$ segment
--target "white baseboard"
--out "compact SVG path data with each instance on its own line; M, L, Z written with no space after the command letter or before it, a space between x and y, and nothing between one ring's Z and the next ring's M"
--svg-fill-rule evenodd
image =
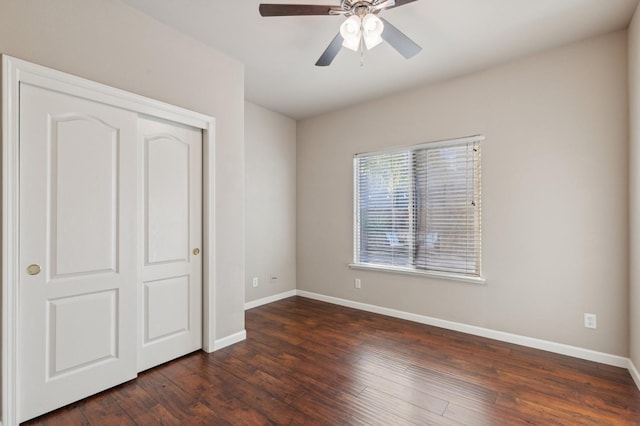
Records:
M270 303L283 299L295 296L297 293L296 289L292 290L281 293L267 297L259 299L249 302L245 303L244 308L246 310L250 309Z
M629 359L628 364L628 368L629 372L639 390L640 388L640 373L636 367L631 359Z
M215 351L245 340L246 340L246 329L241 331L233 334L220 339L216 339L214 343L213 351Z
M640 383L640 377L635 370L636 377L631 371L629 359L624 357L572 346L495 330L421 315L406 312L364 303L319 294L297 289L296 294L299 296L357 309L438 327L492 339L556 353L623 368L628 368L637 384Z

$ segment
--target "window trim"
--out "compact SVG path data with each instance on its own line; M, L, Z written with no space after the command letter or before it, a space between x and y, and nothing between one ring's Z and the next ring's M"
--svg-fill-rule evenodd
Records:
M353 228L353 262L348 264L350 269L366 270L418 276L423 276L480 284L484 284L486 280L483 274L482 267L482 260L481 258L478 267L478 275L469 275L460 273L439 271L417 268L413 268L398 266L356 262L359 240L360 229L357 225L358 223L357 198L356 168L354 166L353 173L353 220L352 224ZM452 139L440 140L408 146L358 153L353 156L354 160L358 158L363 158L385 154L391 154L408 150L431 149L451 145L456 145L468 143L480 142L485 140L485 135L476 135L468 136ZM482 247L482 239L480 243Z
M483 284L487 281L484 276L474 276L449 272L444 272L420 269L416 268L406 268L397 266L393 266L365 263L351 263L347 266L351 269L374 271L392 273L397 273L407 275L422 276L426 276L434 278L439 278L449 280L459 281L477 284Z
M468 136L452 139L447 139L407 146L397 147L354 154L354 158L359 158L379 155L382 154L390 154L410 150L416 150L425 148L430 149L451 145L457 145L465 143L481 142L485 140L485 136L480 134L476 135Z

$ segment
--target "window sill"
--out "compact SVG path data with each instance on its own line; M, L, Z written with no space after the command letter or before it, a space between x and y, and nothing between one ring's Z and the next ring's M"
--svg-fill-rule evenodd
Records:
M444 279L467 282L479 284L484 284L486 280L482 277L476 277L459 274L433 271L423 270L393 266L388 266L371 264L357 263L352 263L348 265L352 269L367 270L411 275L420 276L425 276Z

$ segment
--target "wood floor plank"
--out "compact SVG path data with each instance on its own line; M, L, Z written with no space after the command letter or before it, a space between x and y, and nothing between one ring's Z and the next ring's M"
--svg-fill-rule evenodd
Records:
M306 393L302 395L292 403L292 406L305 413L312 420L304 424L354 424L381 425L396 425L411 424L390 411L382 410L371 404L365 399L354 396L350 394L339 393L332 396L327 395L314 389L310 389ZM314 417L317 415L321 416L318 418Z
M293 424L302 424L304 417L301 412L289 408L287 404L275 397L264 383L259 386L253 385L248 381L248 377L241 372L220 367L216 363L214 357L201 356L192 358L186 364L187 368L191 369L194 373L210 379L214 378L222 384L216 387L223 388L223 393L219 394L217 399L227 399L246 408L239 413L247 418L236 417L236 422L240 424L286 424L290 422L297 422Z
M232 425L218 417L214 411L185 392L164 376L154 371L147 371L139 376L137 380L141 388L154 398L172 414L176 418L183 424L195 425L202 424L209 424L213 421L218 425Z
M133 420L117 403L114 398L115 394L120 392L125 388L130 386L130 382L117 387L117 392L107 391L86 400L84 404L79 404L78 409L87 420L88 424L94 425L99 424L105 424L123 426L136 425ZM56 425L73 424L71 423L63 423L67 420L55 418ZM52 424L48 420L44 423Z
M118 393L112 395L114 400L120 407L133 420L135 424L155 424L160 426L181 425L180 420L171 414L164 405L154 398L149 395L136 381L132 386L123 387Z
M36 419L31 423L36 426L44 426L62 424L85 426L91 425L90 423L79 408L79 404L73 404L58 411L55 420L51 421L48 415L40 418L41 420Z
M141 373L137 379L26 423L47 426L92 425L261 425L265 424L288 425L504 425L640 425L640 393L627 370L601 364L369 313L299 297L293 297L246 311L247 340L210 354L198 352Z
M501 425L530 425L533 418L513 410L487 403L476 402L471 405L462 405L452 402L448 405L442 417L456 421L462 424L470 426Z
M173 368L164 370L163 374L184 391L190 394L192 398L202 403L215 413L217 417L231 424L269 424L268 420L261 412L246 404L245 400L237 398L235 394L236 385L240 380L226 373L225 377L221 378L207 370L208 363L203 359L206 355L199 353L182 359L180 363L176 363ZM254 399L259 399L261 395L257 395ZM248 396L252 398L253 394Z
M366 392L377 392L388 395L393 398L407 402L420 408L442 416L448 405L449 401L441 397L439 397L407 385L386 379L378 375L370 374L366 380L368 384L366 388Z
M442 415L444 411L440 412L436 412L423 408L424 404L419 401L416 394L412 400L408 400L371 388L367 388L358 396L361 400L366 402L370 406L374 408L375 412L388 412L407 422L418 425L457 425L458 423L450 419L444 418Z

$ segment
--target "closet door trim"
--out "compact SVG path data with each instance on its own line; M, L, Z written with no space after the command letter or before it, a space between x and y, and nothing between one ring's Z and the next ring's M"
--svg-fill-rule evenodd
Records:
M159 118L198 128L203 131L203 242L202 250L203 272L203 350L210 352L214 350L215 334L215 227L215 118L81 78L27 62L2 54L1 78L2 82L2 103L0 109L2 121L2 296L1 304L2 314L1 383L1 397L2 425L9 426L17 424L17 392L18 294L21 272L18 266L19 216L19 120L20 84L24 83L70 94L141 114Z

